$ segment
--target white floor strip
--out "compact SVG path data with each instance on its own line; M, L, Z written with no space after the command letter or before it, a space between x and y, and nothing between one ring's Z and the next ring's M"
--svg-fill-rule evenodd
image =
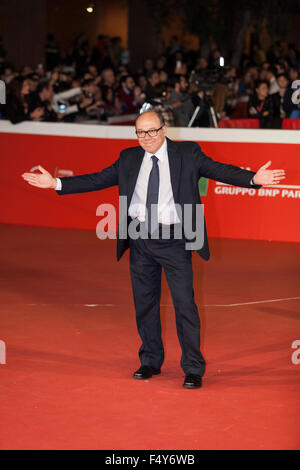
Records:
M287 298L274 299L255 301L238 303L230 304L212 304L202 305L205 306L225 307L232 306L238 306L247 305L258 304L267 303L284 301L293 300L299 300L300 298L300 297L291 297Z
M300 296L298 297L293 297L274 299L263 300L244 302L239 303L223 304L200 304L201 306L208 307L227 307L238 306L258 304L277 302L293 300L300 300ZM63 304L64 305L80 306L87 307L115 307L119 305L117 304ZM61 304L51 303L43 304L45 303L34 303L32 304L23 304L21 305L30 306L44 306L57 305L61 305ZM172 306L172 304L161 304L162 307L167 307Z

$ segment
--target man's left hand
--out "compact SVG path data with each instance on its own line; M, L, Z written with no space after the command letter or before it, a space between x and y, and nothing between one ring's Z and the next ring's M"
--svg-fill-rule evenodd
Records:
M271 165L271 161L269 161L261 167L260 168L256 173L254 176L253 180L254 184L261 185L272 185L277 184L281 181L279 180L285 179L285 171L282 169L268 170L267 168Z

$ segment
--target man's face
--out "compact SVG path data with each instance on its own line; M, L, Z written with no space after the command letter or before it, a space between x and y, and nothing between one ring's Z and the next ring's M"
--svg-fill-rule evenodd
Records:
M186 91L188 87L188 83L185 77L180 77L180 90L181 92L185 92Z
M125 84L126 88L130 91L133 91L135 87L135 83L132 77L128 77L125 82Z
M115 80L115 76L113 70L109 69L105 71L104 77L104 81L111 86L112 85L114 84Z
M151 77L149 79L150 84L154 87L155 86L160 83L160 77L158 73L156 72L154 73L153 73Z
M283 76L279 76L281 77L278 77L277 82L280 88L287 88L288 84L288 83L287 79Z
M51 85L50 85L46 88L44 88L42 94L43 100L46 100L51 101L53 97L53 89Z
M98 74L97 68L93 65L90 65L89 67L89 71L95 78Z
M38 84L39 80L38 76L33 76L33 77L29 79L30 92L31 90L32 92L36 91Z
M164 126L160 129L155 137L150 137L147 133L144 138L138 138L140 146L146 151L153 154L161 147L164 142L166 135L166 126ZM162 126L158 117L155 113L147 112L139 117L136 123L136 131L146 131L156 129L158 129Z
M256 87L257 96L258 94L259 99L265 99L268 95L269 89L267 85L263 83L262 84L261 83L257 89Z
M141 75L138 80L139 85L143 90L147 85L147 80L145 76L143 75Z

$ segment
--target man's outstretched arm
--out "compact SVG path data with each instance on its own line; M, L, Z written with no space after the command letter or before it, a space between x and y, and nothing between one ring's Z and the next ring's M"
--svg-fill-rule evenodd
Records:
M37 166L41 173L33 173L31 172L22 174L23 179L33 186L45 189L57 189L57 194L62 195L94 191L104 189L113 186L118 185L118 165L119 161L117 160L114 164L99 172L69 177L59 178L59 181L40 165Z
M282 169L269 170L268 168L271 164L271 160L259 168L257 172L246 170L234 165L222 163L214 160L203 153L199 145L195 144L194 150L197 156L199 167L200 176L202 176L216 180L228 184L244 187L249 187L253 186L256 190L262 185L278 184L281 180L285 178L285 171Z

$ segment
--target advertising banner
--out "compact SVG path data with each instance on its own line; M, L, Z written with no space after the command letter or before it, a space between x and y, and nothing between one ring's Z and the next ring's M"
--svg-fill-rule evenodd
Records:
M54 190L44 190L28 185L21 177L22 172L37 171L37 165L41 165L54 176L70 176L100 171L115 162L123 148L138 145L131 127L85 126L77 126L76 124L60 125L58 136L55 127L43 123L43 127L28 123L24 126L5 126L2 121L0 125L1 155L0 190L1 201L0 223L53 227L76 228L95 230L100 217L96 215L97 207L101 204L114 204L118 212L118 191L117 187L94 192L59 197ZM277 131L277 142L272 143L270 131L242 130L242 139L236 139L237 130L201 129L201 137L199 130L183 129L179 131L174 128L170 130L170 138L177 140L193 140L199 143L204 153L215 160L255 171L269 160L273 161L270 169L285 168L286 178L280 185L265 186L258 190L251 188L242 188L203 178L198 182L207 225L208 236L215 237L300 242L300 161L298 140L298 131ZM234 138L230 135L221 133L226 131L235 134Z

